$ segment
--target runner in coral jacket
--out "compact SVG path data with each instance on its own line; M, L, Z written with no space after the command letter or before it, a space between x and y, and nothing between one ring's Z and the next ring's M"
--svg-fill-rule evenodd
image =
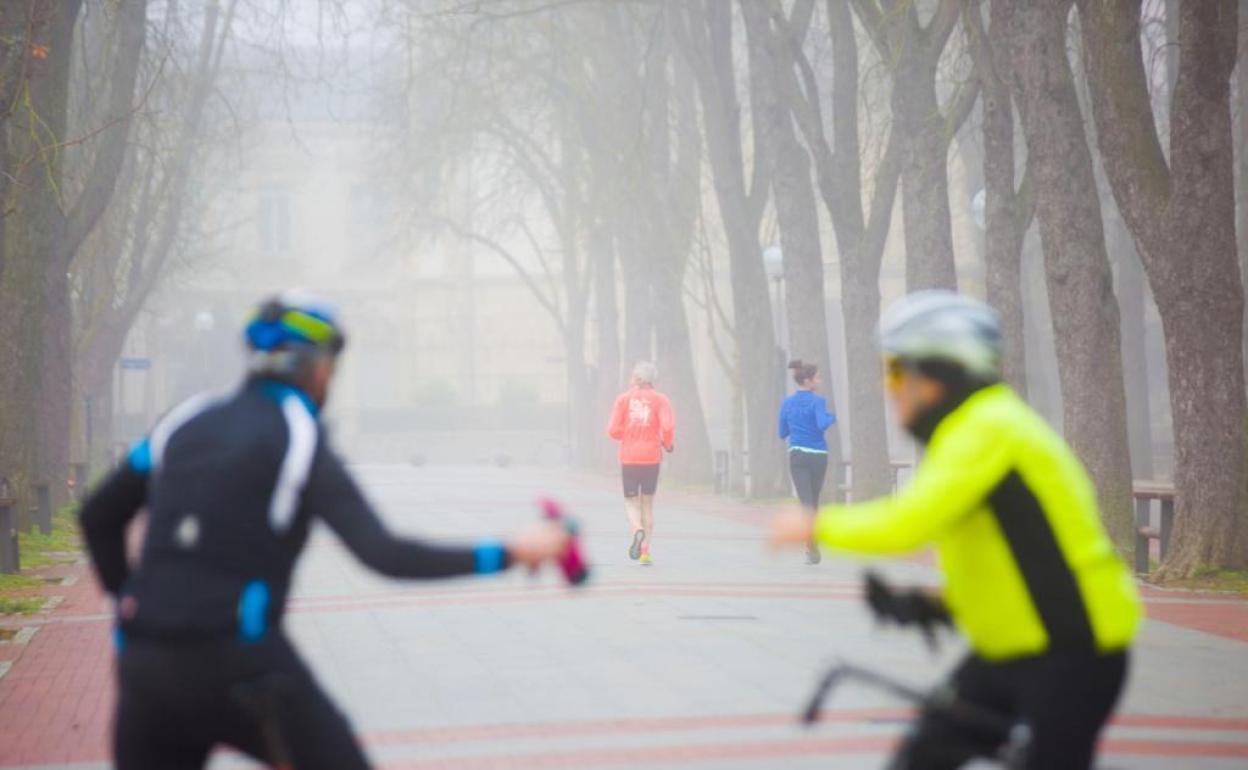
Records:
M650 546L653 532L653 503L663 451L672 452L674 447L674 415L668 398L653 388L658 372L653 364L645 361L636 364L632 373L630 389L616 398L608 428L608 436L620 442L619 452L626 512L631 526L632 538L628 556L644 565L651 564Z

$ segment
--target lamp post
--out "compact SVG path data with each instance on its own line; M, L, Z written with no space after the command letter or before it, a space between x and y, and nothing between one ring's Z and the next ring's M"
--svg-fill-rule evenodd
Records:
M766 275L773 282L776 300L776 338L781 351L787 351L787 325L784 293L782 284L784 279L783 251L778 244L773 244L764 250L762 256Z
M201 310L196 313L193 321L197 334L197 341L201 388L207 379L209 373L207 339L215 326L215 318L212 312L208 310Z
M774 285L776 314L776 327L775 370L779 379L779 391L782 395L787 392L788 384L785 375L785 368L788 358L788 337L787 320L783 282L784 278L783 252L779 244L773 244L765 249L762 256L766 274Z

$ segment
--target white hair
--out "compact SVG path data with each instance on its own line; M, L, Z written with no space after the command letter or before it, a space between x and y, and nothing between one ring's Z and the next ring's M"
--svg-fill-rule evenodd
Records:
M657 367L652 363L648 361L639 361L634 366L632 372L632 377L636 380L642 383L653 385L657 379Z

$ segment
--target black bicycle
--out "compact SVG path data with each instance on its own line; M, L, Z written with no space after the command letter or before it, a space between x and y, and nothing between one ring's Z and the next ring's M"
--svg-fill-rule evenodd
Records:
M1025 770L1031 735L1027 725L1010 719L988 709L957 699L951 687L940 686L930 691L922 691L879 672L846 662L839 662L824 674L802 714L802 722L808 726L818 722L824 702L840 684L854 680L893 695L915 706L919 710L918 719L935 715L965 727L979 740L949 749L960 757L975 757L997 762L1004 770Z
M841 660L824 673L801 715L801 720L807 727L816 723L825 702L836 688L847 682L854 681L888 693L914 706L917 711L917 720L934 719L959 727L959 740L941 750L946 751L950 763L984 760L995 763L1005 770L1025 770L1032 741L1032 732L1026 723L1010 716L959 698L952 685L942 684L930 690L919 689L884 673ZM952 619L943 602L938 597L918 589L895 591L873 572L865 575L865 599L877 621L918 628L932 651L938 650L940 632L953 629ZM904 770L912 759L902 751L889 765L889 770Z

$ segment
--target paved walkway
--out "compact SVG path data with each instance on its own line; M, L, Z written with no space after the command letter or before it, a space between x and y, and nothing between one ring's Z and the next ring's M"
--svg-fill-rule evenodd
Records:
M449 540L508 531L536 516L531 500L555 492L583 519L596 572L590 587L571 592L552 574L533 579L524 574L424 584L388 582L361 569L325 531L317 534L300 569L288 627L317 673L355 723L378 765L389 770L501 770L505 768L879 768L908 714L894 699L855 686L838 693L823 722L811 731L796 727L795 717L822 667L838 656L877 666L919 684L934 682L959 654L952 646L934 658L911 633L874 628L858 599L859 564L837 559L806 567L799 552L772 557L761 546L762 515L755 509L723 500L660 490L654 567L644 568L626 558L627 538L615 481L519 468L367 466L356 470L394 529ZM1248 765L1248 602L1214 595L1147 591L1149 616L1122 714L1106 739L1107 768L1242 768ZM20 767L107 768L107 735L112 696L108 610L90 576L46 591L64 598L50 614L2 624L31 628L0 647L0 693L0 770ZM932 570L920 561L890 562L885 569L897 581L932 579ZM250 767L236 755L221 753L213 768ZM82 565L59 571L73 581Z

